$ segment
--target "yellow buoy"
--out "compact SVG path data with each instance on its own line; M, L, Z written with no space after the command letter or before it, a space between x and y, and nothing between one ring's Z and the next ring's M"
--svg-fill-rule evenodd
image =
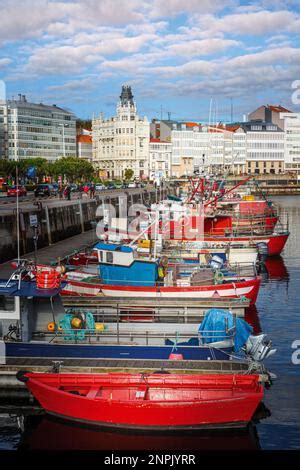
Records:
M75 329L80 329L82 325L82 321L81 319L77 317L73 317L71 321L71 327Z
M103 332L105 328L105 325L102 323L95 323L95 330L98 332Z

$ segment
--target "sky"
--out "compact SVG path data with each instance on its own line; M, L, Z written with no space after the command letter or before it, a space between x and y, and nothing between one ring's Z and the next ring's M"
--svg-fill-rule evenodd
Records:
M122 84L131 85L140 116L150 119L170 116L174 120L223 121L239 120L262 104L280 104L292 110L300 111L300 104L291 102L296 80L300 87L300 0L263 0L257 1L225 0L0 0L0 78L5 84L7 98L17 97L18 93L25 94L29 101L57 105L68 109L84 120L103 113L106 118L114 115Z

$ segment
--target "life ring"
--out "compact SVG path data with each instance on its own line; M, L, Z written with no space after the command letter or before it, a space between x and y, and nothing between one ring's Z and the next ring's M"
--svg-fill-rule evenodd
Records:
M41 268L43 269L38 269L36 275L36 284L38 289L54 289L59 287L60 286L61 278L61 273L56 271L56 269L50 268Z

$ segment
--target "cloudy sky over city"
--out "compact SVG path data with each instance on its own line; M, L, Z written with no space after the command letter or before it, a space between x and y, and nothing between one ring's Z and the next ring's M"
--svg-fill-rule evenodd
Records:
M232 108L234 119L239 119L260 104L280 104L300 112L300 106L292 103L292 83L300 78L300 0L265 0L255 1L227 0L38 0L0 0L1 28L0 78L6 83L7 98L23 93L32 101L59 105L75 112L78 117L87 118L102 111L106 117L113 115L122 84L131 84L137 102L139 114L154 118L165 117L169 111L173 119L208 121L211 103L215 120L229 121Z

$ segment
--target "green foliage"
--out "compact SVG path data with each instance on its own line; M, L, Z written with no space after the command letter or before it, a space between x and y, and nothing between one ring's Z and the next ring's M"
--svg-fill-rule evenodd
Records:
M48 174L48 167L49 165L46 159L37 157L38 158L33 158L23 159L17 162L12 160L0 160L0 175L9 179L11 178L15 178L16 172L16 167L18 167L18 173L20 178L26 176L27 171L29 167L34 166L36 169L36 176L41 177Z
M82 159L75 157L68 157L59 159L52 163L43 158L36 157L34 158L23 159L18 162L9 160L0 160L0 176L10 179L14 179L16 175L16 167L18 167L19 178L26 177L27 171L29 167L34 166L36 169L36 176L40 178L47 176L53 177L55 180L60 175L67 178L70 182L86 180L90 179L94 172L93 166L88 162Z
M60 175L66 177L69 182L73 182L77 180L87 180L91 178L94 172L93 166L88 162L82 159L75 157L66 157L60 159L49 165L49 175L56 178Z
M87 120L77 119L76 122L76 128L79 129L89 129L89 131L92 127L92 122L91 120Z
M133 177L134 173L134 171L132 169L128 168L125 171L124 175L125 179L125 180L129 180Z

